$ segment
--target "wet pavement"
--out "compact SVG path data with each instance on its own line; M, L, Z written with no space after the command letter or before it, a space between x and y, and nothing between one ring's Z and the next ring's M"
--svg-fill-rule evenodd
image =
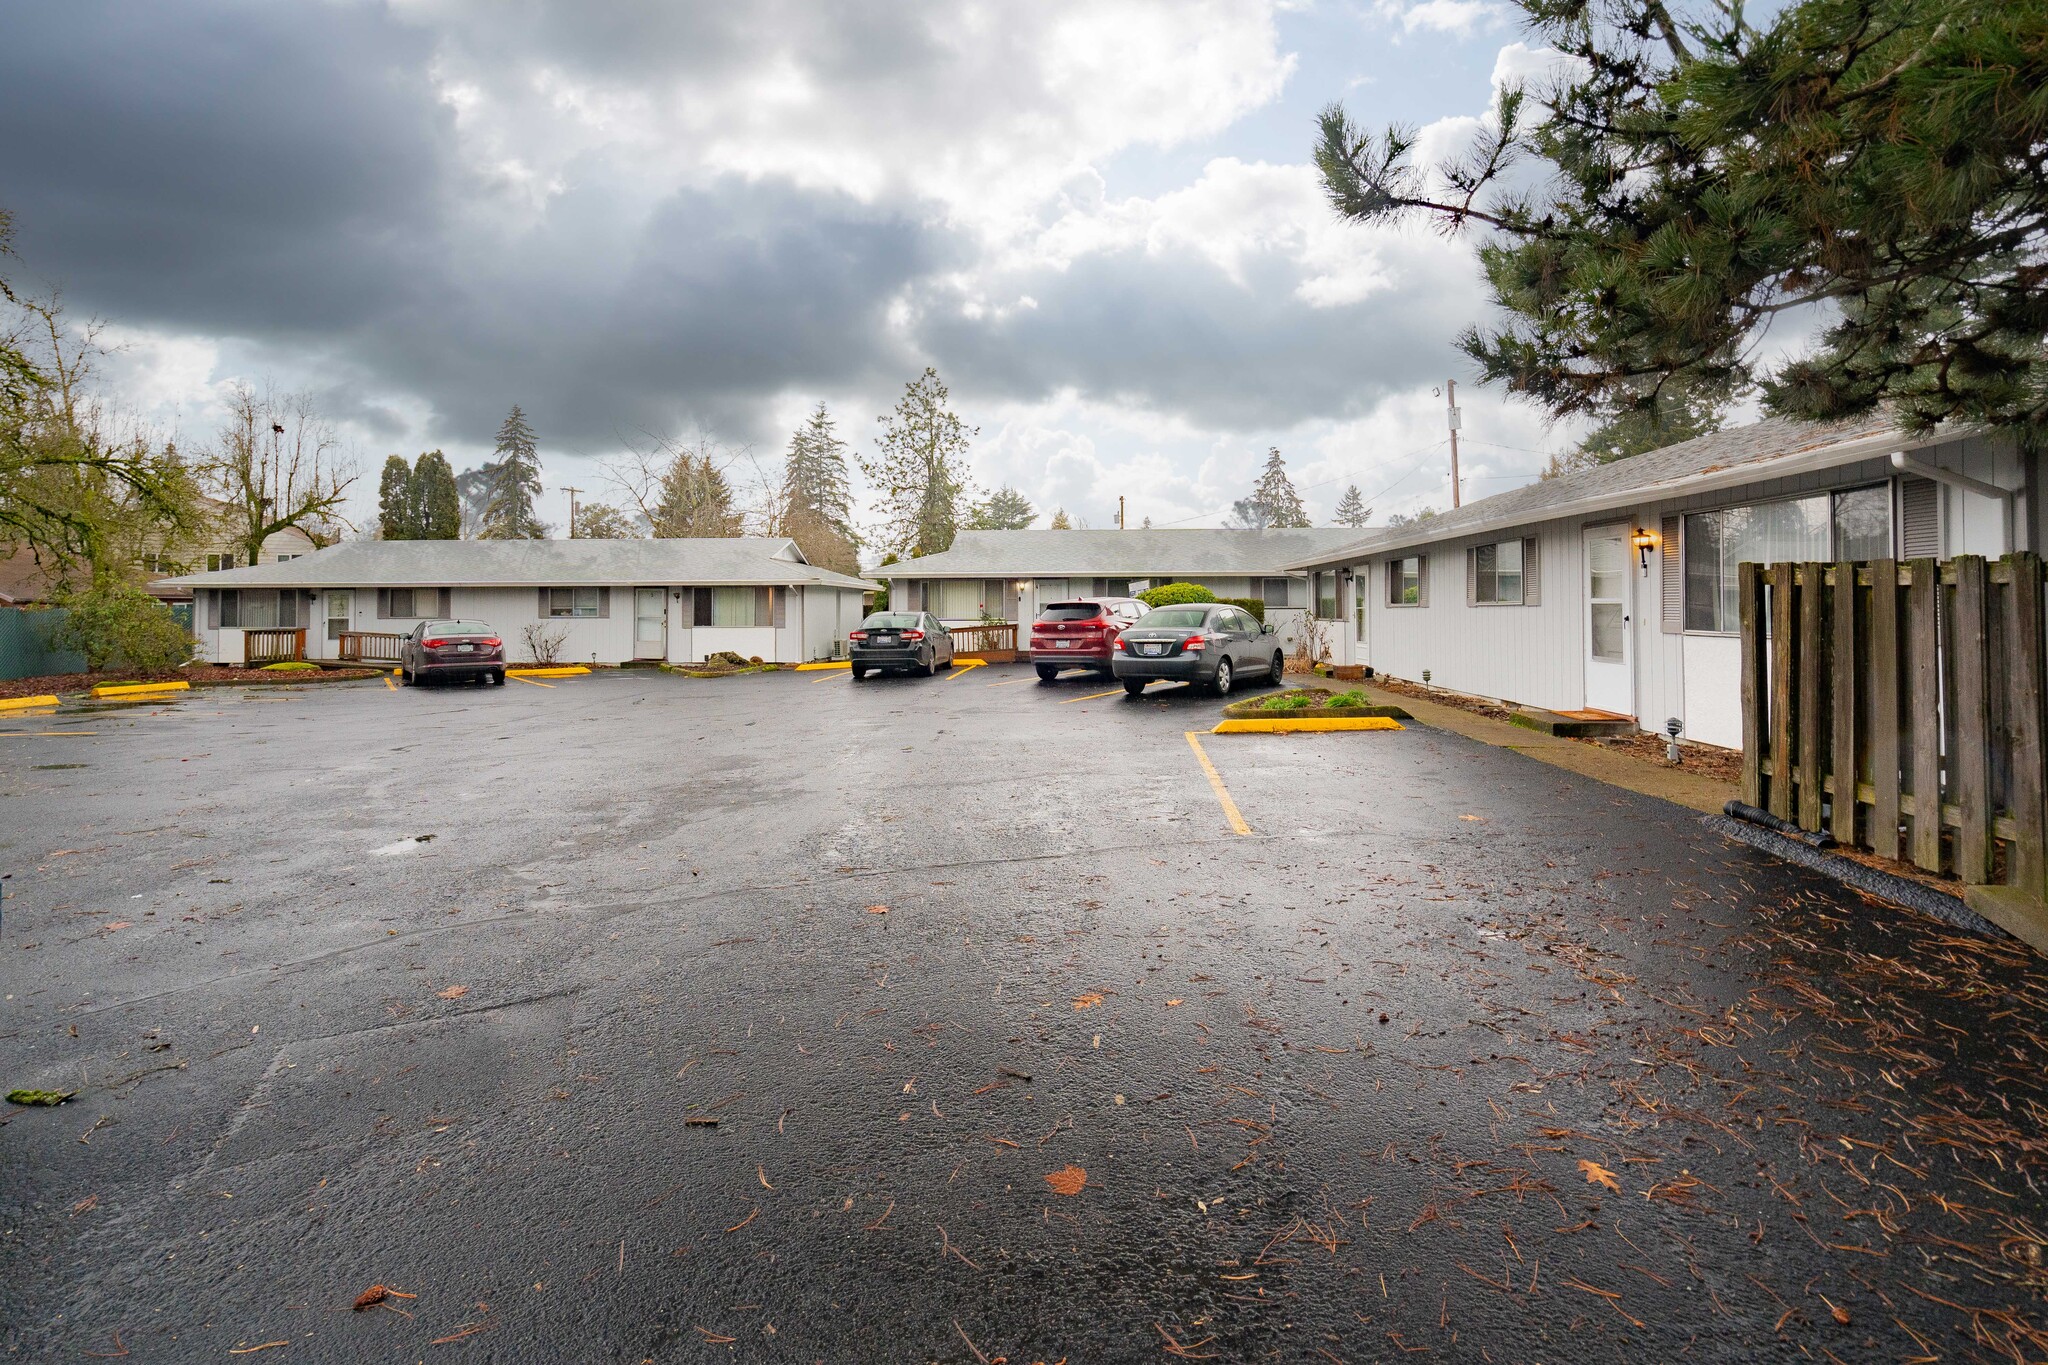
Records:
M78 1091L64 1106L0 1110L0 1342L19 1359L475 1360L1118 1361L2048 1360L2048 963L1858 896L1704 832L1695 814L1437 731L1199 739L1252 833L1235 834L1187 736L1215 722L1214 699L1168 692L1133 703L1079 678L1044 688L1012 668L927 680L782 673L706 681L635 672L497 689L392 690L377 683L198 692L169 704L0 720L0 1085Z

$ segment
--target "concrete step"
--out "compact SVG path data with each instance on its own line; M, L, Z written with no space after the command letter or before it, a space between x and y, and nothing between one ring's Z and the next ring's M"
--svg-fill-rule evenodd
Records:
M1524 728L1559 737L1582 738L1630 735L1639 728L1633 718L1597 713L1565 714L1539 710L1519 710L1509 716L1510 723Z

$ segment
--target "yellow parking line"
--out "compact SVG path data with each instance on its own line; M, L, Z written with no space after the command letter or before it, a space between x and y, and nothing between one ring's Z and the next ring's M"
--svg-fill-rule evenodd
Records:
M1001 682L996 682L985 684L988 687L1002 687L1037 681L1035 677L1030 678L1025 678L1013 679Z
M1061 700L1060 704L1071 704L1082 701L1114 696L1122 694L1122 688L1113 691L1109 691Z
M1233 829L1240 835L1250 835L1252 831L1228 792L1219 773L1205 752L1195 731L1185 732L1187 740L1194 751L1220 804Z
M382 680L388 689L394 691L398 690L397 685L388 675Z
M556 684L539 681L535 679L523 676L518 673L508 671L507 676L528 685L552 689Z
M987 666L986 661L978 659L970 659L959 662L956 672L949 674L946 680L950 681L961 676L975 668Z

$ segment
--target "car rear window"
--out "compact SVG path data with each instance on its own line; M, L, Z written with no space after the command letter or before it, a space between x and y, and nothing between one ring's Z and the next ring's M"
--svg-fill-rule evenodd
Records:
M1137 627L1144 628L1187 629L1205 626L1208 614L1206 609L1193 607L1174 607L1157 609L1149 612L1137 622Z
M426 633L442 635L487 635L493 633L492 629L488 624L474 621L443 621L428 623Z
M1053 603L1041 611L1039 619L1043 621L1077 621L1093 619L1104 614L1104 608L1099 604L1092 602Z
M870 616L862 623L865 628L874 629L906 629L918 627L920 620L919 615L907 613L879 613Z

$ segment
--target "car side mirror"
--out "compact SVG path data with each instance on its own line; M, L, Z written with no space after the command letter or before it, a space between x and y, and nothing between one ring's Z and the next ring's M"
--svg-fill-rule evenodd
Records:
M1276 633L1277 628L1275 624L1267 621L1260 626L1260 635L1271 635Z

